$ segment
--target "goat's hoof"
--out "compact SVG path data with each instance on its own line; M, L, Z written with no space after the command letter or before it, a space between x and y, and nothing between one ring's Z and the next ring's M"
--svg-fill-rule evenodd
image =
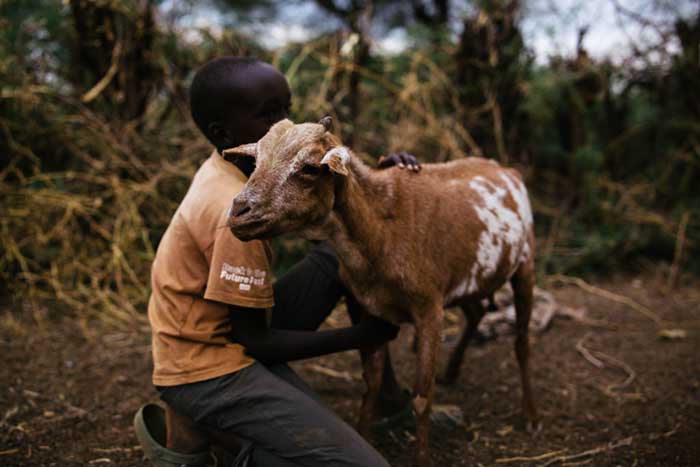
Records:
M526 431L531 434L535 435L539 434L542 430L543 425L541 421L536 419L534 420L527 420L525 426Z

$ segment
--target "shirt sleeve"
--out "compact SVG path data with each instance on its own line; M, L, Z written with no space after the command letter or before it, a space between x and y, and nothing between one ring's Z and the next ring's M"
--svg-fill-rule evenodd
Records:
M274 305L270 260L263 242L259 240L244 242L235 237L227 227L221 227L217 230L212 248L210 268L204 298L228 304L254 308L268 308Z

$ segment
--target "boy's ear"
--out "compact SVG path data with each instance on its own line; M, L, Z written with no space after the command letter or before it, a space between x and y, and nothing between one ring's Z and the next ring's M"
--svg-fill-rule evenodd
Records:
M227 149L223 150L222 155L225 156L233 155L242 156L246 156L256 158L257 156L257 143L250 143Z
M226 130L222 124L218 122L210 122L207 128L207 137L213 142L217 144L229 144L228 135Z

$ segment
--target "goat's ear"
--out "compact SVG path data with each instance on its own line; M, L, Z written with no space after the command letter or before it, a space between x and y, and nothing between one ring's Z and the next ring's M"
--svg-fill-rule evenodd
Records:
M257 143L249 143L251 144L246 144L238 146L233 148L225 149L222 154L223 156L234 155L247 156L255 158L257 157Z
M321 165L327 165L332 172L340 175L347 176L348 172L346 165L351 157L350 153L347 147L343 146L337 146L329 150L324 156L321 161Z

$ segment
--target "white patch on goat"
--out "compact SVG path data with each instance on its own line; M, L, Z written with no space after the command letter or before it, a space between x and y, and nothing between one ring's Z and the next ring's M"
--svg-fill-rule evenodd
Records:
M523 247L523 249L521 255L521 261L525 261L530 258L531 252L530 246L528 242L526 241Z
M512 197L516 204L520 218L525 225L529 228L533 224L533 219L529 200L526 188L520 180L509 174L503 173L500 176L505 183Z
M512 268L515 264L523 244L525 231L523 223L518 214L506 206L505 199L509 191L481 176L477 176L469 182L469 186L478 196L479 200L473 206L480 221L484 224L484 228L479 237L475 262L468 277L463 280L449 295L450 300L477 292L480 280L487 279L495 273L503 258L505 245L509 247L509 264Z

